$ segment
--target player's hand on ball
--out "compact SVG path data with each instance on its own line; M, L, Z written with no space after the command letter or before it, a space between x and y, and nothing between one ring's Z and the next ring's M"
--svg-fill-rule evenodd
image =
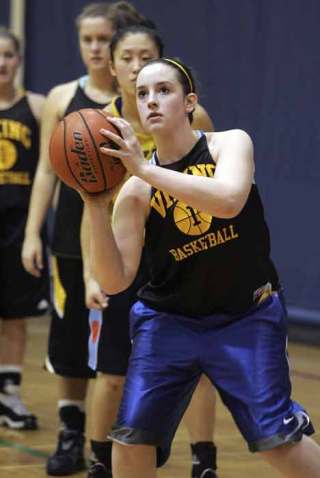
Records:
M122 163L131 175L139 176L143 167L147 162L144 157L140 144L131 125L127 121L122 118L109 117L108 119L120 132L121 136L105 129L101 129L100 133L117 145L119 149L114 149L103 146L100 149L102 153L121 159Z

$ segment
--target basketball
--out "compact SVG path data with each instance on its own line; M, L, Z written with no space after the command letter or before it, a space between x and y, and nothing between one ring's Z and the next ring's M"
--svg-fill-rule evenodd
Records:
M119 131L109 122L106 114L101 109L86 108L71 113L64 118L57 126L53 133L50 141L49 152L50 160L53 168L59 178L66 184L72 188L90 193L99 193L110 189L119 184L125 176L126 171L120 159L102 154L100 150L101 146L117 149L117 145L100 134L99 129L105 128L119 135Z

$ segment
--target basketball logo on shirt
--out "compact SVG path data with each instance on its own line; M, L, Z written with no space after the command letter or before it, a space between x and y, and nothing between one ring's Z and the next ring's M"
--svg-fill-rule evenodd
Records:
M4 139L0 139L0 171L3 171L11 169L13 167L17 160L17 151L15 146L11 141Z
M211 225L212 221L212 216L206 213L197 210L191 207L180 201L179 201L174 205L173 215L174 221L179 230L185 234L192 236L199 235L203 234L208 231Z

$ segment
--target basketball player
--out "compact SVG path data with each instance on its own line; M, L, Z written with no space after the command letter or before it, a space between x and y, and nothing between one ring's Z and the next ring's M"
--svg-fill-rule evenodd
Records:
M123 293L109 298L109 305L103 314L94 312L90 315L92 331L89 344L90 362L93 367L100 372L93 394L92 413L92 436L96 445L103 449L105 439L115 421L120 397L118 403L114 402L114 420L108 423L102 420L102 411L105 403L106 383L110 374L122 384L127 370L127 364L131 348L129 337L129 326L128 321L129 311L136 299L136 292L146 279L145 271L141 269L133 285ZM163 46L161 40L155 31L140 25L119 30L112 38L110 45L111 71L115 77L122 96L116 96L104 110L118 117L125 117L133 126L146 159L150 159L155 148L153 137L143 129L136 106L135 89L135 81L140 68L151 58L159 58L163 52ZM204 470L208 470L206 477L214 478L216 466L216 448L212 441L215 415L215 397L212 385L206 378L202 377L186 415L185 420L189 432L193 457L192 478L199 478ZM204 109L198 104L192 127L209 131L213 131L213 124ZM100 456L100 460L92 464L92 469L109 469L110 463ZM83 242L88 243L88 226L84 218L82 230ZM83 253L85 276L90 277L90 269L88 265L88 254Z
M89 335L88 312L85 303L85 293L87 305L105 308L108 301L96 282L83 276L80 243L80 225L82 213L82 201L75 192L61 183L55 217L52 267L53 271L54 309L49 335L49 344L47 368L58 376L59 396L58 407L61 424L57 448L53 455L49 457L47 464L47 474L52 475L68 475L85 468L84 452L85 402L88 380L96 375L88 365L88 339ZM51 90L45 104L41 140L41 155L32 194L23 250L23 260L26 270L38 277L42 268L42 246L40 236L40 230L52 201L57 182L57 178L50 165L48 154L48 145L50 137L57 124L65 115L81 108L103 108L115 94L114 82L109 70L109 43L113 33L118 28L145 20L129 2L101 3L87 4L76 20L79 36L80 51L88 74L80 79L57 86ZM120 386L110 377L105 391L103 412L108 416L112 413L113 403L119 401ZM99 454L100 448L92 444L94 454Z
M117 198L112 225L107 210L114 191L93 197L83 194L90 220L92 265L95 276L106 293L115 294L127 288L135 278L144 248L151 279L139 292L139 300L131 310L131 335L133 346L117 423L111 435L113 441L113 478L154 478L156 474L156 449L159 461L166 459L163 453L173 436L201 374L205 373L216 386L251 451L256 451L284 476L292 478L320 478L320 448L307 436L313 432L309 417L302 407L290 398L291 390L286 351L286 320L277 273L270 258L269 235L258 190L254 182L253 148L250 136L240 130L203 134L191 130L190 118L197 104L194 80L188 68L176 59L151 60L141 69L136 81L138 109L143 127L153 135L157 149L151 163L145 160L138 140L130 123L121 118L109 119L121 131L121 136L102 130L105 137L115 142L119 149L100 148L104 153L121 159L131 177L124 185Z
M41 276L35 278L26 273L22 265L20 257L31 187L38 159L39 141L39 123L44 97L24 90L15 86L15 79L21 61L19 40L9 31L1 26L0 31L0 224L0 376L0 424L13 429L33 430L37 428L37 418L26 409L20 398L20 388L26 341L26 319L44 314L48 307L48 274L45 260Z

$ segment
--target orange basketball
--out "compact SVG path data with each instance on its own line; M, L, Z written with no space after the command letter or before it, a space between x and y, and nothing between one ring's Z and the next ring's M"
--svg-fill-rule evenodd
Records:
M90 193L97 193L109 190L121 182L125 175L126 171L120 159L102 154L100 150L100 146L105 146L116 149L117 145L100 134L99 129L105 128L119 135L119 131L108 121L107 115L102 110L96 109L88 108L73 112L68 115L58 124L51 137L49 149L49 154L51 163L58 177L65 183L72 188Z

